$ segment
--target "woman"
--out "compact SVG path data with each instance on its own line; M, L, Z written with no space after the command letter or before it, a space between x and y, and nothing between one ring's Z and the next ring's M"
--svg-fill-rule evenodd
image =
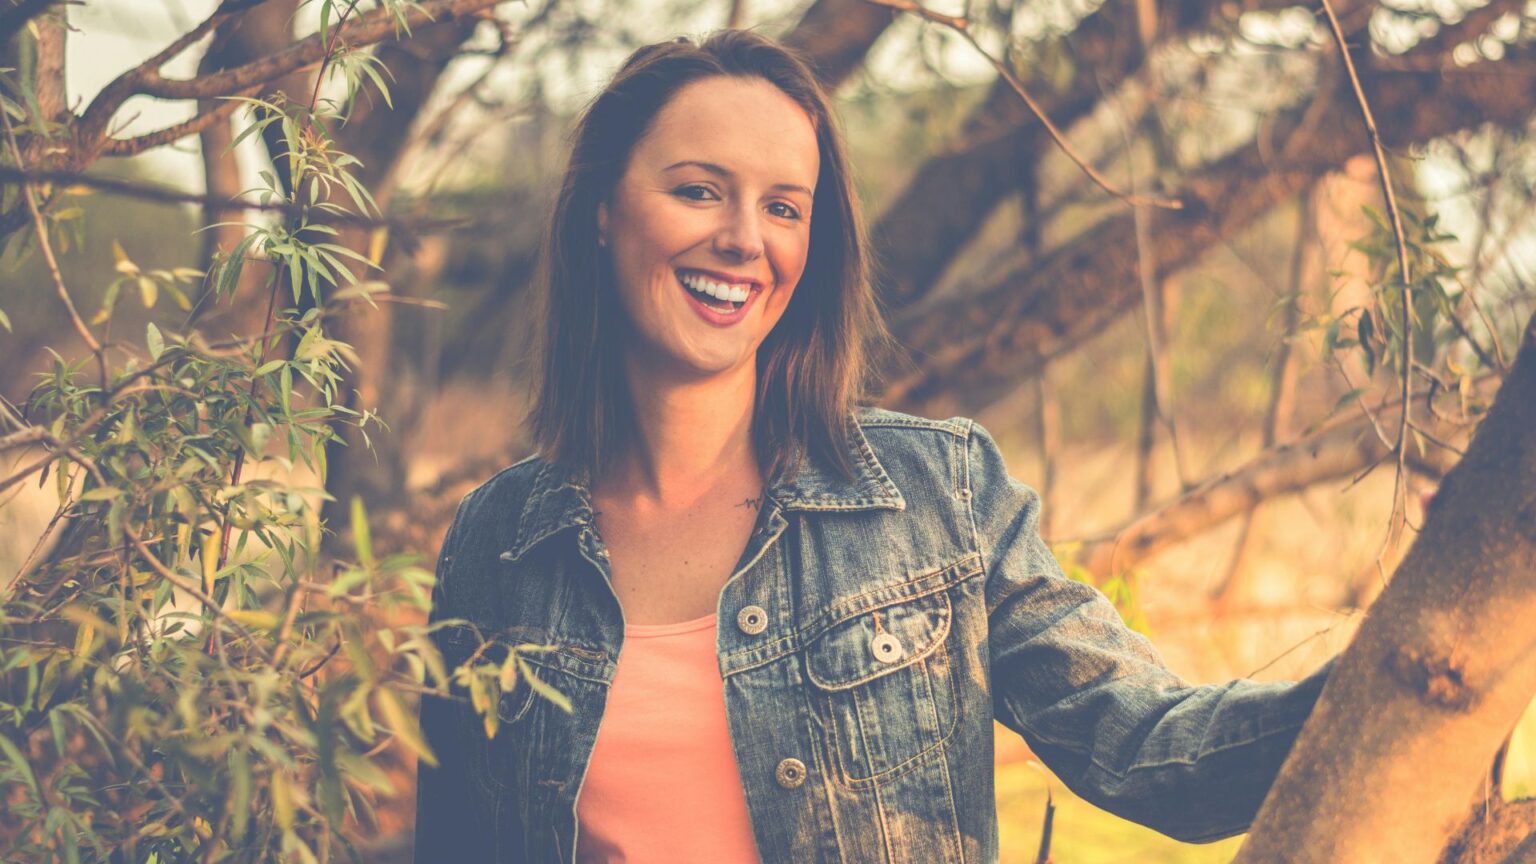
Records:
M984 862L997 858L992 718L1017 731L1072 789L1102 807L1185 840L1212 840L1246 827L1321 688L1323 672L1298 685L1184 686L1093 588L1065 579L1037 534L1038 496L1010 478L992 438L969 419L934 420L857 407L864 339L877 331L858 210L828 102L803 63L765 37L729 30L696 45L680 40L639 49L583 115L548 239L545 367L530 422L541 453L506 469L463 499L440 554L433 620L468 619L434 634L450 665L464 660L486 638L559 647L526 655L540 677L571 700L569 714L521 681L497 705L501 729L488 741L468 704L424 698L423 729L440 762L419 774L417 861Z

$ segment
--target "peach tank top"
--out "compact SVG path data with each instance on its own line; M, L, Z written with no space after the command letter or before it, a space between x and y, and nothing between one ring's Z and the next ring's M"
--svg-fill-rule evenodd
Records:
M712 615L690 621L660 625L628 625L593 751L577 800L578 834L576 860L581 864L695 864L755 864L759 861L727 723L722 680L716 655L716 617Z

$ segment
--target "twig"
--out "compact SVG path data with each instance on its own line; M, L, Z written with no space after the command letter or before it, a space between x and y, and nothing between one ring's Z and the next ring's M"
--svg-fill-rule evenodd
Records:
M983 48L970 32L967 19L935 12L912 0L865 0L870 3L914 14L923 19L950 28L992 65L1045 127L1059 148L1102 189L1132 206L1150 206L1173 210L1182 210L1185 204L1177 199L1145 198L1120 190L1099 172L1067 141L1065 136L1031 95L1010 68Z
M1406 441L1411 421L1411 402L1410 398L1412 345L1412 292L1407 247L1400 212L1392 185L1390 172L1374 117L1365 95L1343 32L1330 0L1320 0L1357 100L1378 168L1378 174L1393 233L1402 288L1401 339L1401 387L1402 413L1398 427L1396 450L1397 469L1394 482L1392 515L1389 524L1389 537L1401 530L1401 520L1406 519Z
M55 183L94 189L113 194L156 202L200 205L224 212L251 210L291 215L305 212L308 208L287 202L262 202L183 192L161 186L80 173L75 171L39 170L22 171L6 165L0 165L0 181L23 183ZM466 218L420 219L383 216L377 218L344 211L327 213L327 221L364 226L386 226L394 230L422 233L470 225L472 221Z
M110 139L101 152L105 156L125 157L135 155L156 147L163 146L199 133L209 126L226 118L245 103L233 99L216 103L211 109L179 123L148 133L128 139ZM238 96L247 96L260 90L260 85L238 92Z
M159 68L171 54L172 47L181 50L206 33L231 14L223 8L160 54L109 82L87 108L76 125L77 139L88 153L99 146L112 116L133 95L148 95L163 99L212 99L232 95L319 63L328 52L318 33L260 59L212 74L188 79L168 79L161 76ZM335 29L335 36L356 48L383 41L395 33L397 22L391 9L376 8ZM406 25L416 27L442 18L470 14L491 7L501 0L418 0L405 14Z
M67 310L76 330L96 358L100 371L102 390L107 390L108 376L104 350L80 316L65 284L48 236L47 224L37 203L31 184L23 182L22 189L24 198L32 217L39 245L57 293ZM0 119L12 157L18 168L24 168L24 162L8 113L0 109Z
M1277 353L1262 436L1262 448L1268 450L1279 441L1282 426L1291 412L1295 382L1292 345L1300 320L1300 302L1306 261L1305 250L1314 225L1314 193L1309 189L1301 194L1298 204L1296 234L1291 256L1286 298L1284 331ZM1253 526L1258 508L1245 513L1224 577L1210 595L1213 606L1225 612L1241 581L1249 549Z

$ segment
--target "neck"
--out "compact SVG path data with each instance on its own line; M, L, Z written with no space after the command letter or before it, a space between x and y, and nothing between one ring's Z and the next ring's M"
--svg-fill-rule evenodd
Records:
M614 495L649 498L664 504L688 504L714 492L725 491L754 495L761 489L761 475L752 439L752 418L755 401L756 365L749 362L732 371L707 377L676 380L638 370L640 364L628 365L629 389L637 428L629 446L621 453L601 486Z

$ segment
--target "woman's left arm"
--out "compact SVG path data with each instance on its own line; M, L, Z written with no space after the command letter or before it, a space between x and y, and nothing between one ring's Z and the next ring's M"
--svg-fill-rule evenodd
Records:
M1220 685L1190 686L1169 671L1151 643L1125 626L1115 607L1094 587L1066 578L1038 532L1039 496L1009 476L993 438L978 424L967 443L967 479L976 543L984 558L991 687L996 719L1023 736L1037 755L1077 794L1106 810L1184 841L1204 842L1239 833L1248 827L1322 688L1332 661L1299 683L1263 684L1242 680Z

